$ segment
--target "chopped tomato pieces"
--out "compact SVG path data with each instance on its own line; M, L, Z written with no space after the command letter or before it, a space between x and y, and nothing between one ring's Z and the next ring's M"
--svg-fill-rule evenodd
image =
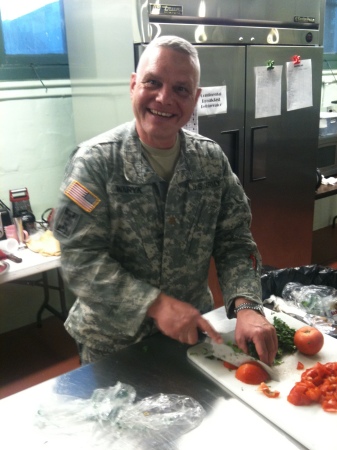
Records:
M287 398L288 401L293 404L297 406L306 406L311 404L312 402L309 397L305 395L307 388L305 384L300 382L299 382L295 384L295 385L291 390Z
M275 398L279 397L280 393L279 391L275 390L271 390L269 386L264 382L262 382L259 387L259 390L265 395L270 398Z
M304 368L304 366L302 362L298 361L297 366L297 370L303 370Z
M337 362L322 364L318 362L313 367L306 370L301 374L301 379L291 390L287 398L289 402L297 406L309 405L313 403L320 403L324 411L329 412L337 412Z
M324 401L321 404L324 411L329 412L337 412L337 400L333 399L328 399L330 400Z
M318 402L320 399L321 393L319 387L311 387L313 388L308 388L305 393L305 395L309 398L311 402Z

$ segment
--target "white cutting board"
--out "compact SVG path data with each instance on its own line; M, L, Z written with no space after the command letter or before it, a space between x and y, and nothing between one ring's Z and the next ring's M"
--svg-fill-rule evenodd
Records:
M280 376L280 381L268 381L268 386L280 392L280 397L272 399L258 391L258 386L244 384L235 378L235 372L226 369L221 361L207 358L212 346L206 343L201 343L189 349L187 353L189 360L199 369L225 390L234 395L247 404L310 450L320 450L324 449L337 450L337 413L328 413L323 410L320 405L301 406L294 406L287 401L287 396L294 385L300 378L303 371L297 370L297 361L304 363L305 369L311 367L318 361L322 363L337 361L337 340L324 334L324 345L320 353L312 357L307 357L297 352L293 355L287 356L284 363L277 368ZM222 307L203 316L221 333L227 333L235 329L236 319L227 319L224 307ZM275 314L291 327L297 329L305 325L305 324L283 313L276 313L266 309L266 315L271 323Z

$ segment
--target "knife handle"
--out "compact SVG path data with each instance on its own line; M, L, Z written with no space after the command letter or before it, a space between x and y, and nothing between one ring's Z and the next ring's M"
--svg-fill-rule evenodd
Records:
M7 257L9 259L14 262L19 263L23 262L22 261L22 258L20 258L12 254L8 254Z

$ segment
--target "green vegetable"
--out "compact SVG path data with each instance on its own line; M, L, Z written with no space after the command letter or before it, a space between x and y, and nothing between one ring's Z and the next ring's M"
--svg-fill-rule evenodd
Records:
M294 344L294 335L296 330L290 327L281 319L274 316L273 323L275 327L278 340L278 349L273 365L280 365L282 362L282 358L287 354L293 354L297 350ZM250 342L248 345L248 354L254 358L259 359L254 343Z
M234 344L232 341L228 341L227 343L226 341L226 345L227 345L233 349L234 353L243 353L243 351L236 345L238 344Z
M281 319L277 317L274 317L273 322L276 330L278 341L278 351L275 359L274 364L280 364L282 357L287 354L293 354L297 350L294 341L294 335L296 330L290 327Z

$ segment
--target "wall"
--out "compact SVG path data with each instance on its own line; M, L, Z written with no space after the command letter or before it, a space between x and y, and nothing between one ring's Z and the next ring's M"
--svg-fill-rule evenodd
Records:
M71 96L70 82L58 84L45 82L48 87L47 92L39 82L26 84L0 83L0 113L1 123L0 146L0 174L1 178L0 195L1 200L9 207L9 189L27 187L30 197L32 209L38 220L45 209L56 206L58 191L66 161L75 144Z
M78 142L85 140L133 118L130 97L129 83L131 74L134 70L134 61L131 0L64 0L64 4L69 64L72 88L75 134Z
M61 83L49 82L45 81L46 89L39 82L33 83L0 83L0 118L1 122L0 145L0 198L9 208L9 189L27 187L30 196L31 206L38 221L46 209L56 206L59 188L68 156L75 146L75 141L70 84L69 80ZM35 322L37 312L43 300L42 289L38 287L25 287L9 283L0 285L0 333L5 332ZM54 290L51 294L51 304L55 307L59 308L58 294ZM69 307L73 302L75 298L67 291L67 300ZM50 273L51 282L55 278L55 274ZM50 313L45 313L42 317L47 317Z

